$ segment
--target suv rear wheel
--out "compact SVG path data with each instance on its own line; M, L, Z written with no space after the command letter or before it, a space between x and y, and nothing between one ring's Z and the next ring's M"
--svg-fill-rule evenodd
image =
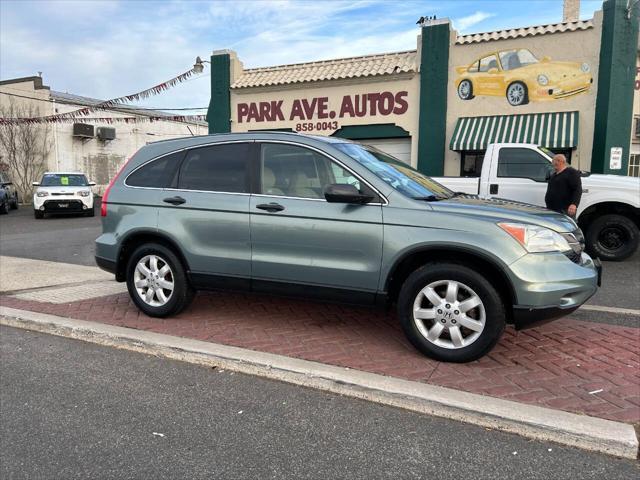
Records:
M443 263L431 263L420 268L411 274L402 286L398 301L398 311L403 330L413 345L424 354L438 360L450 362L466 362L474 360L484 355L497 343L505 327L506 319L505 307L496 289L489 284L485 278L475 271L462 265Z
M180 312L189 305L193 298L194 292L188 282L185 270L180 261L172 251L163 245L150 243L138 247L130 257L127 266L126 282L130 296L139 309L149 316L158 317L164 317L176 314Z

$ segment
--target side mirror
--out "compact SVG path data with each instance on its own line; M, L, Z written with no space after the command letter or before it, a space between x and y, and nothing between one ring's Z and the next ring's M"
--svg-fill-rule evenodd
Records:
M32 182L32 186L40 186L40 182Z
M499 73L499 72L498 68L493 67L492 69L491 67L488 71L489 74L495 74Z
M330 203L339 203L362 204L372 201L374 197L369 195L361 194L355 186L348 184L331 184L326 186L324 193L325 199Z
M551 170L547 170L546 174L545 175L545 181L549 181L552 175L552 171Z
M91 186L91 187L96 185L96 183L91 181L87 183L89 184L87 185Z

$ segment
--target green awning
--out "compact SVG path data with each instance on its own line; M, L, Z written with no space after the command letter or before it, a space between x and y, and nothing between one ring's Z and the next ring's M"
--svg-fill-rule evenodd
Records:
M579 112L573 111L571 112L558 112L514 115L504 115L473 117L463 117L458 119L450 143L450 149L456 151L485 150L490 143L533 143L549 148L573 148L577 146Z

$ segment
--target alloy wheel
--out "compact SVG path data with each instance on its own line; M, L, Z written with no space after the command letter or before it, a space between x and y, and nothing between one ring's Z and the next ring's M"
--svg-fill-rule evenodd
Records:
M461 282L450 280L441 280L429 284L418 293L415 299L413 307L413 320L420 334L428 341L440 347L451 349L459 349L469 346L479 338L485 328L486 320L486 312L481 298L468 286Z
M161 257L157 255L146 255L139 260L136 266L134 274L134 282L135 288L140 298L147 304L154 307L159 307L165 305L170 299L173 293L175 286L173 273L168 263Z
M514 83L508 87L507 94L507 98L509 102L512 106L517 106L522 104L526 95L525 88L522 84L518 83Z

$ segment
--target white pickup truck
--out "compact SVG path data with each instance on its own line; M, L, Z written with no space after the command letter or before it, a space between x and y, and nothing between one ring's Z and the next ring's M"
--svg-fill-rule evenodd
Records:
M640 236L640 178L612 175L591 174L583 171L582 176L583 195L577 213L577 222L585 234L586 246L593 255L605 260L622 260L632 255L638 247ZM435 180L454 191L483 197L508 199L531 204L545 206L546 182L553 170L552 163L552 152L533 144L498 143L489 145L482 164L480 177L434 177Z

